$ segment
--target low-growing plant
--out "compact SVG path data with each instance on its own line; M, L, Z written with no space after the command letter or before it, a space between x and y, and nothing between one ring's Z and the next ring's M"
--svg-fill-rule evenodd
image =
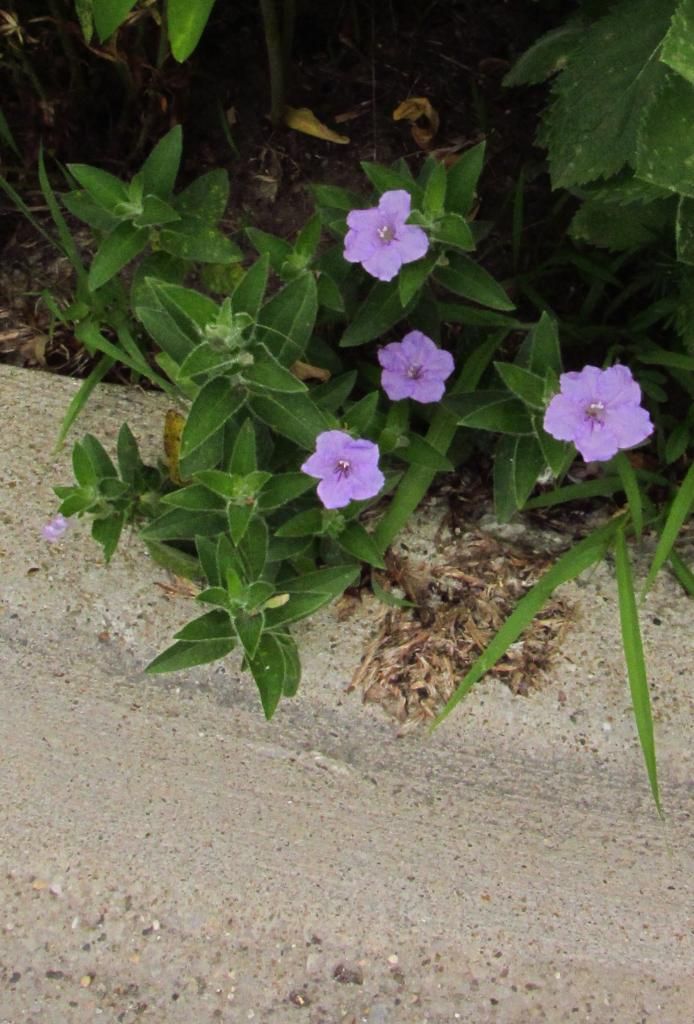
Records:
M300 658L291 627L359 581L362 564L383 569L385 552L441 471L450 471L480 450L493 456L495 513L504 521L523 508L597 494L625 493L627 508L564 555L524 598L440 714L440 721L521 633L555 588L615 548L624 639L636 719L654 797L659 805L651 715L625 538L654 523L663 527L650 578L673 555L673 543L694 499L692 470L670 505L650 499L653 484L671 494L672 479L637 468L623 451L651 437L655 425L641 403L641 391L627 366L590 367L564 374L556 322L545 313L534 326L515 320L509 294L471 256L484 229L471 218L485 146L469 149L449 168L430 157L416 178L406 166L362 165L376 195L369 200L326 184L314 187L316 211L292 242L248 227L246 236L258 255L251 259L215 229L227 194L216 171L177 194L173 193L181 141L176 129L160 142L134 180L127 185L95 169L78 165L67 169L79 187L62 198L67 209L95 229L96 247L89 269L84 265L44 173L41 180L64 246L76 268L77 296L69 310L57 309L107 361L117 360L165 387L178 407L167 415L166 462L145 466L127 424L120 429L114 462L97 439L88 434L73 447L74 485L58 487L59 517L46 527L48 541L60 538L72 516L89 515L108 562L126 525L134 525L156 561L201 583L196 599L205 608L147 668L151 673L185 669L224 657L237 647L254 678L266 717L300 684ZM586 484L563 483L578 449L587 460L604 463L603 476ZM533 498L539 479L555 481L554 489ZM103 370L103 361L85 386L78 405ZM662 422L654 409L658 444L664 443ZM368 508L373 530L359 521Z

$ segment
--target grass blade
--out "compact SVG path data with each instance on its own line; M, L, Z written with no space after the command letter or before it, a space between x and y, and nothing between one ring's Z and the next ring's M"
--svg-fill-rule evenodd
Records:
M624 520L624 516L620 516L586 537L558 559L554 566L546 572L530 591L523 597L509 617L496 634L482 654L471 667L443 709L435 719L432 728L438 726L484 674L491 669L534 618L558 586L576 577L587 568L601 559Z
M618 595L623 646L636 725L652 793L658 812L662 814L657 775L654 734L647 677L636 600L624 529L617 530L615 548Z
M680 583L690 596L694 596L694 574L674 550L672 550L669 557L674 574Z
M673 501L659 539L650 569L642 590L641 600L652 585L657 574L670 555L680 529L688 517L694 504L694 464L691 465Z
M86 272L73 237L63 216L46 172L42 146L39 152L39 159L38 163L40 187L58 233L62 249L74 268L77 278L81 285L86 286Z
M61 448L70 429L86 404L93 389L99 383L114 364L115 360L104 355L94 367L88 376L82 383L78 391L71 400L66 413L62 421L54 451L55 453Z
M615 464L626 495L628 506L636 536L640 538L643 531L643 506L641 493L635 472L626 454L621 450L615 457Z
M527 511L538 508L546 508L576 500L582 500L598 496L607 497L623 489L623 483L619 477L606 477L605 478L577 484L572 484L557 488L533 498L526 502L523 508Z

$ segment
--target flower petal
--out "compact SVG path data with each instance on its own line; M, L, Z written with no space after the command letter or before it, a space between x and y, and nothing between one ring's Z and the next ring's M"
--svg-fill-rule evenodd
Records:
M409 263L418 260L427 253L429 246L429 240L423 229L417 226L403 225L398 230L392 245L397 245L402 263Z
M387 245L382 245L367 258L361 261L365 270L379 280L387 282L393 279L399 271L402 264L399 247L392 243Z
M638 406L641 401L641 390L628 367L618 364L601 372L600 378L597 385L597 395L604 404L619 404L626 403Z
M414 395L414 387L415 381L410 378L405 374L397 371L384 370L381 375L381 385L387 396L392 401L399 401Z
M411 206L411 195L405 190L391 190L382 194L379 201L378 208L379 211L397 224L404 224L410 214Z
M584 399L579 402L561 393L552 398L545 412L543 424L545 431L557 439L565 441L573 441L576 436L582 433L585 424Z
M411 397L416 401L423 403L437 402L441 400L445 391L445 385L442 380L435 377L431 378L426 374L418 379L412 381L412 386Z
M333 473L332 475L324 479L318 484L317 491L318 496L325 508L330 509L340 508L348 505L352 497L352 489L350 478Z

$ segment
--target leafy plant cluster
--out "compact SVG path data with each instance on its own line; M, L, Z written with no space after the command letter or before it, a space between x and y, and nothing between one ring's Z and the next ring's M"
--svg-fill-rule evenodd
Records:
M61 516L89 515L107 560L112 557L124 527L135 524L156 561L201 583L196 600L205 608L148 667L156 673L209 663L239 648L269 718L282 697L296 693L301 660L290 628L359 580L363 565L382 570L386 550L441 471L451 470L481 450L494 461L494 497L497 516L507 520L518 510L598 495L626 494L626 509L565 554L527 595L457 688L441 719L518 637L555 588L615 548L623 633L637 723L655 800L658 796L652 723L626 539L652 525L661 534L649 579L669 560L683 585L694 593L692 574L675 553L675 540L694 503L694 470L653 472L618 452L594 481L566 482L576 449L545 430L545 411L560 387L563 369L556 322L545 313L536 325L517 321L507 292L473 257L487 228L472 216L485 145L468 150L450 168L430 157L416 178L403 161L390 168L365 162L363 169L373 191L371 199L328 185L314 186L315 212L292 242L252 228L233 241L218 229L229 189L225 171L212 171L176 192L181 150L180 128L165 135L129 183L81 163L67 167L68 192L57 196L40 161L40 184L57 229L57 245L75 267L75 298L66 308L48 293L43 297L56 318L69 325L98 360L68 411L60 437L64 437L95 385L116 361L163 388L173 399L166 426L166 460L155 466L144 465L127 424L120 430L114 462L97 439L87 434L72 450L76 484L57 488ZM349 214L395 194L408 196L409 223L427 233L427 254L404 264L393 279L376 280L344 255ZM336 431L378 447L385 486L368 498L330 509L317 500L314 477L302 467L323 436ZM407 332L417 331L452 354L456 369L441 402L388 401L379 377L378 346ZM68 227L63 208L92 229L94 241L88 264ZM651 400L658 446L668 445L669 422ZM34 216L6 181L3 186L29 217ZM395 602L372 577L376 595Z
M673 393L683 392L682 415L673 417L667 431L667 446L659 452L665 463L674 463L688 451L694 431L694 315L694 172L692 168L691 125L694 118L694 4L689 0L620 0L616 3L586 3L566 23L543 36L522 56L505 80L507 85L535 84L553 78L549 100L538 135L538 143L547 149L552 187L567 189L581 201L569 228L575 241L600 247L616 254L608 264L594 264L584 319L589 334L601 336L602 345L630 346L630 357L643 364L643 384L657 401L672 400ZM600 297L607 316L619 325L609 339L597 318Z

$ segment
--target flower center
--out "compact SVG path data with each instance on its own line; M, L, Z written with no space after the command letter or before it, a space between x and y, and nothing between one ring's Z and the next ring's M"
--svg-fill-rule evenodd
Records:
M351 468L351 464L349 460L342 458L336 461L335 466L335 472L339 480L350 475Z
M420 364L410 364L407 369L406 373L407 379L417 380L421 378L423 370L423 366Z
M598 422L602 424L603 418L603 414L605 410L605 406L603 402L595 401L589 404L585 409L585 413L588 418Z
M395 235L394 229L390 225L386 224L377 229L378 238L384 243L388 243L394 239Z

